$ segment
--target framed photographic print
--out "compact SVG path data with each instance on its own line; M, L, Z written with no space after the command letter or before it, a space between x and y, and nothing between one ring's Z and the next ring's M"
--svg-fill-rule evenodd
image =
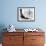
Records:
M35 7L18 7L17 10L17 19L18 21L27 22L35 21Z

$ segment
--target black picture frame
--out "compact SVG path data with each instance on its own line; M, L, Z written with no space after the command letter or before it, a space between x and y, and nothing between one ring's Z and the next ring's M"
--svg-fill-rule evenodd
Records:
M35 7L17 7L17 21L22 22L34 22L35 20Z

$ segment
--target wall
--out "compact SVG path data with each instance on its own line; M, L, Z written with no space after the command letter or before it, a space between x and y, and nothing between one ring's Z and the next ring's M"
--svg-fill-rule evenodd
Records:
M16 28L28 28L31 27L29 28L34 27L40 27L38 26L45 28L46 28L46 20L45 22L46 18L46 7L45 3L46 5L46 0L0 0L0 9L1 7L0 12L1 12L0 17L0 25L3 25L3 27L9 25L9 24L13 24ZM35 22L18 22L17 19L17 7L29 7L27 6L31 7L35 7Z
M46 31L46 7L45 3L46 5L46 0L0 0L0 31L2 31L2 29L6 27L10 24L12 24L17 28L23 29L24 28L35 28L39 27L43 29L44 29L45 33ZM18 22L17 19L17 7L35 7L35 22Z

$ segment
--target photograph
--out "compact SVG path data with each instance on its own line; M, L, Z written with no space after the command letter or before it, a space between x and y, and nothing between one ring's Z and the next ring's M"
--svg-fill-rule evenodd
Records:
M17 20L20 21L26 21L24 22L28 21L26 22L30 21L28 22L33 21L35 20L35 7L18 7L17 10Z

